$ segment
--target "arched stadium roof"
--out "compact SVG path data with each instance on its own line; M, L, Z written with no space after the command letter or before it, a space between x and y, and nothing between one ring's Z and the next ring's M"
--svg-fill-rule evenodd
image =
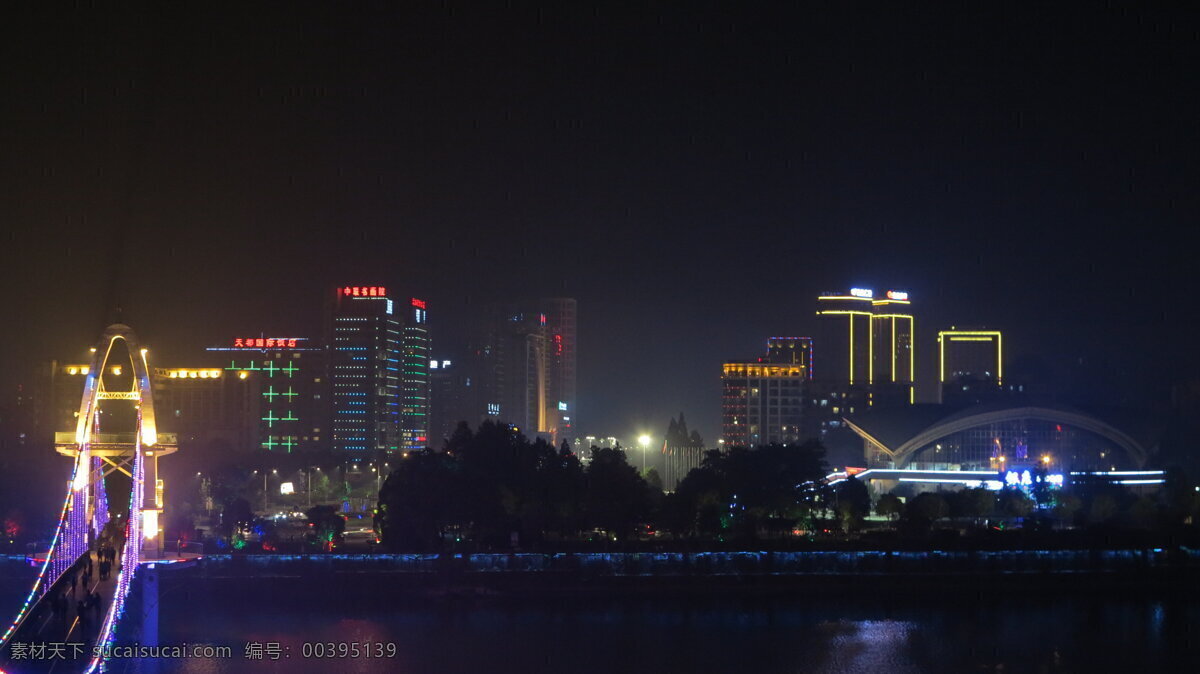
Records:
M1146 447L1131 434L1098 417L1069 406L1053 403L1035 403L1023 400L981 404L961 409L938 405L919 405L873 410L844 419L848 426L859 435L873 443L889 455L897 466L905 465L919 449L953 434L988 424L1031 419L1068 425L1085 430L1105 438L1121 448L1138 467L1145 465L1148 455Z

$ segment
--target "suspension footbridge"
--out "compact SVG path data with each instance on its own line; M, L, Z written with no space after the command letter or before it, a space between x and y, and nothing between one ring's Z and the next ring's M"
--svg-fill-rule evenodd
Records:
M106 671L103 648L113 643L138 566L163 548L159 521L163 506L163 483L158 477L158 458L176 451L175 436L157 431L147 349L141 346L129 325L115 324L107 328L94 348L86 374L75 430L56 434L55 450L72 460L61 511L47 551L35 558L39 570L23 603L17 607L11 622L0 622L0 672L45 671ZM102 404L111 401L123 406L133 415L132 433L102 429ZM127 512L110 512L106 479L118 473L126 477L130 485ZM126 351L133 382L129 389L114 388L104 375L123 366ZM38 659L26 650L30 644L54 644L59 652ZM91 573L111 558L111 574ZM0 605L0 614L9 609Z

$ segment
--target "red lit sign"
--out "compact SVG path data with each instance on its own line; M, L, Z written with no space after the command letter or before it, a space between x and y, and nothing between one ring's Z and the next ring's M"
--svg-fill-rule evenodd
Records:
M553 340L555 347L556 355L563 355L563 339L561 334L556 334L553 336Z
M386 297L386 288L381 286L373 286L367 287L357 286L349 287L344 287L339 290L340 294L344 296L361 297Z
M298 339L296 338L235 338L233 348L296 348Z
M418 308L422 309L426 309L426 301L415 298L412 298L411 301L412 306Z

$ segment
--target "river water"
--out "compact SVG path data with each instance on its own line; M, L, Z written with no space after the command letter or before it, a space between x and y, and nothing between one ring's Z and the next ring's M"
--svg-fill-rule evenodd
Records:
M599 672L752 672L759 674L803 672L955 672L1200 671L1200 602L1172 592L967 594L938 592L893 594L885 591L739 596L735 594L566 598L515 596L456 598L398 595L394 602L377 600L388 588L377 579L346 598L315 591L305 579L248 590L246 580L183 576L164 581L158 617L158 645L228 645L229 658L128 659L111 662L111 672L186 672L222 674L240 672ZM311 657L313 644L360 644L360 657L335 659ZM138 637L136 600L120 629L127 639ZM12 606L17 582L0 583L5 607ZM367 658L362 644L380 644L389 658ZM263 644L264 660L247 658L247 644ZM280 660L269 660L270 644L279 644Z
M142 661L113 671L250 672L703 672L804 672L1137 671L1200 670L1200 604L1178 597L1099 596L1023 597L853 596L678 596L662 598L621 597L576 599L549 598L399 599L392 608L326 598L304 607L302 585L286 600L273 596L235 597L220 579L205 579L187 590L187 601L162 600L159 618L159 644L203 642L232 647L231 659L181 660L167 664ZM395 644L395 657L381 661L364 657L333 660L305 658L306 643L340 644L349 642ZM278 662L246 660L246 643L278 643L284 656Z

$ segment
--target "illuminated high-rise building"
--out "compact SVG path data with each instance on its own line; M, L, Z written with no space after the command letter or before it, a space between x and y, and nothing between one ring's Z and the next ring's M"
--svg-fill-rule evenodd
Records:
M430 380L429 375L431 345L427 321L427 304L424 300L411 298L402 329L400 432L401 449L407 451L423 449L429 445Z
M939 353L939 394L941 403L956 398L986 398L992 390L998 391L1003 385L1003 357L1001 332L992 330L961 330L953 328L938 333Z
M890 290L878 297L872 289L853 288L847 293L824 293L818 297L817 312L820 321L817 344L821 353L820 367L815 369L814 377L831 390L842 389L844 394L854 390L865 395L865 402L869 405L879 402L915 401L915 329L908 292Z
M576 396L576 300L568 298L545 298L535 301L492 305L488 310L483 333L473 351L484 404L483 416L513 424L529 436L540 435L554 441L568 437L577 423Z
M555 439L570 437L577 422L576 334L577 316L577 301L571 298L541 298L539 302L539 316L545 316L544 331L546 342L546 372L548 380L546 390L544 424L542 431L548 433Z
M752 447L774 443L789 444L799 442L803 436L804 387L809 378L808 369L812 354L811 341L806 338L772 338L769 342L767 357L751 361L726 361L722 369L722 442L727 447Z
M335 451L356 460L376 458L400 450L401 354L402 326L384 286L344 286L334 290L330 299L326 325L332 418L331 422L330 447Z
M845 386L866 385L872 381L874 362L873 353L874 341L874 294L871 289L853 288L847 293L823 293L818 297L817 312L819 319L816 344L821 354L819 366L814 369L814 379Z
M915 344L914 321L907 292L888 290L883 297L872 300L872 328L873 342L871 350L874 361L870 373L870 382L874 388L873 396L891 401L897 398L906 399L910 404L915 403Z

